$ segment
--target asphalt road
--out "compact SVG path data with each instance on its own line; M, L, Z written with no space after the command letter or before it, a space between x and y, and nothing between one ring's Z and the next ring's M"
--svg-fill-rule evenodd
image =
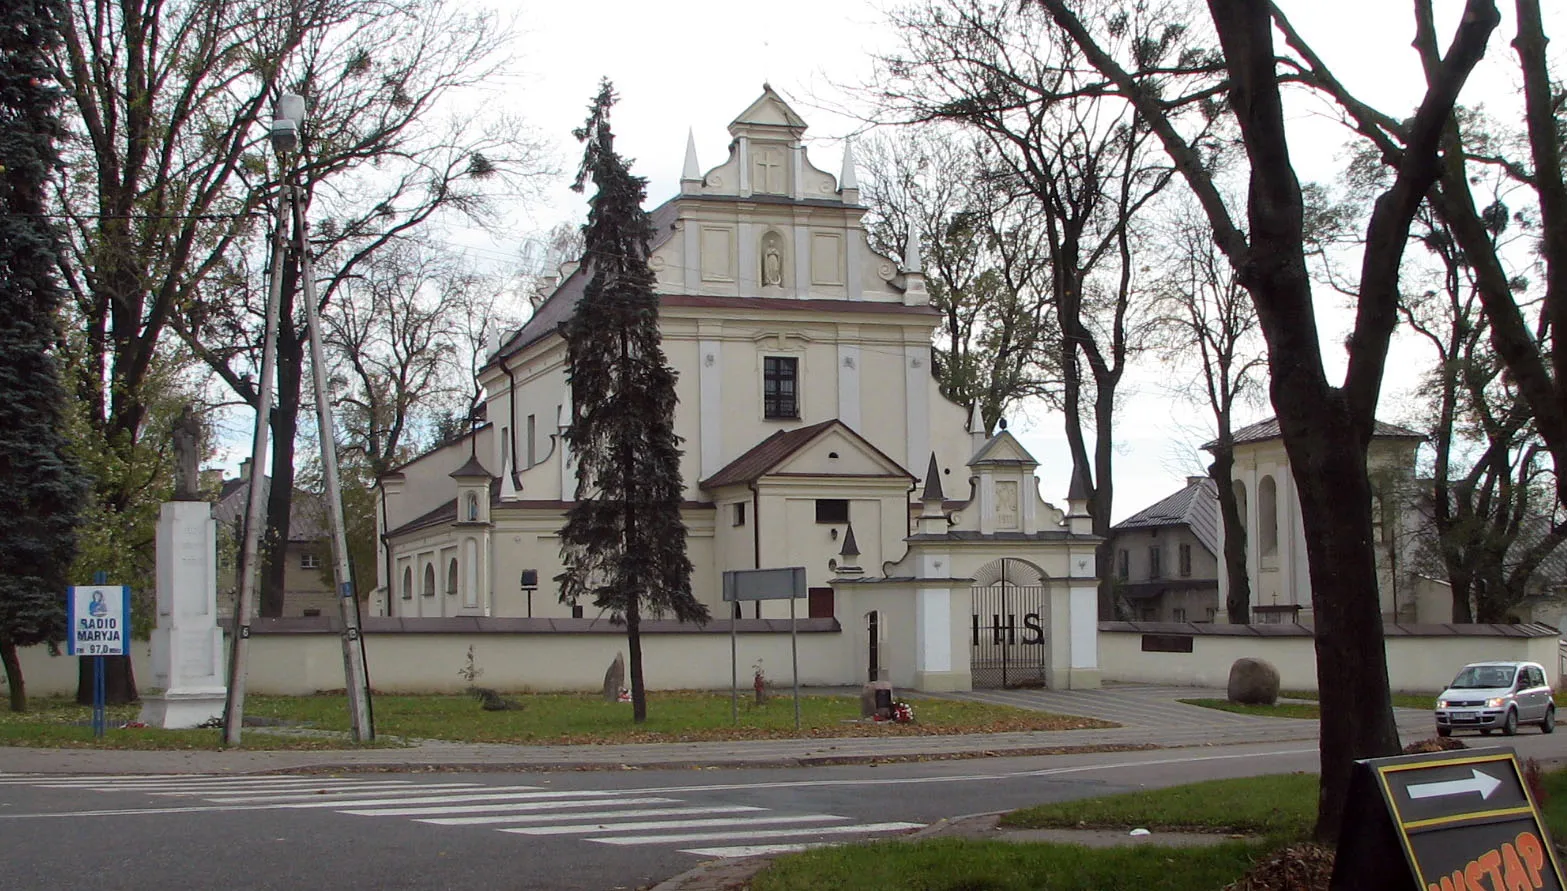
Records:
M165 777L59 777L0 775L0 838L5 839L0 889L78 888L395 889L632 889L658 882L705 860L795 845L889 836L942 818L1207 779L1316 769L1316 745L1302 742L1081 755L799 769L500 773L344 774L335 776ZM1567 733L1548 737L1527 733L1507 741L1524 757L1567 757Z

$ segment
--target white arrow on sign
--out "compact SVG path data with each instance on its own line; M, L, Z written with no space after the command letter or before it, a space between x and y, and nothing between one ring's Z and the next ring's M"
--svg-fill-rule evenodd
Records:
M1477 769L1471 769L1471 778L1407 786L1407 792L1412 800L1465 794L1472 792L1478 792L1483 799L1487 799L1502 785L1502 781Z

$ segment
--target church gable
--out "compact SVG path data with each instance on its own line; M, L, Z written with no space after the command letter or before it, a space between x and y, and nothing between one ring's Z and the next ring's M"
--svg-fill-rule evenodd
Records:
M767 475L808 476L865 476L911 478L908 472L844 425L836 424L820 432L816 437L775 466Z
M1004 429L999 431L980 449L975 454L969 463L970 468L982 465L1022 465L1030 468L1038 466L1038 462L1014 436Z

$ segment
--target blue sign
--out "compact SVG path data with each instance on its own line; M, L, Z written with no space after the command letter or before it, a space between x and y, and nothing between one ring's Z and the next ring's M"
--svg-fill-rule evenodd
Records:
M95 586L75 586L70 589L68 600L68 654L75 656L114 656L125 655L130 631L130 587L99 585Z

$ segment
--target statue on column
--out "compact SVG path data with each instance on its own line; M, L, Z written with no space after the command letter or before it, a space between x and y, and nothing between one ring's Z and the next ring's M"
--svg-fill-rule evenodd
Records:
M173 426L172 437L175 460L173 501L202 501L199 491L199 474L200 446L203 429L199 418L188 403Z

